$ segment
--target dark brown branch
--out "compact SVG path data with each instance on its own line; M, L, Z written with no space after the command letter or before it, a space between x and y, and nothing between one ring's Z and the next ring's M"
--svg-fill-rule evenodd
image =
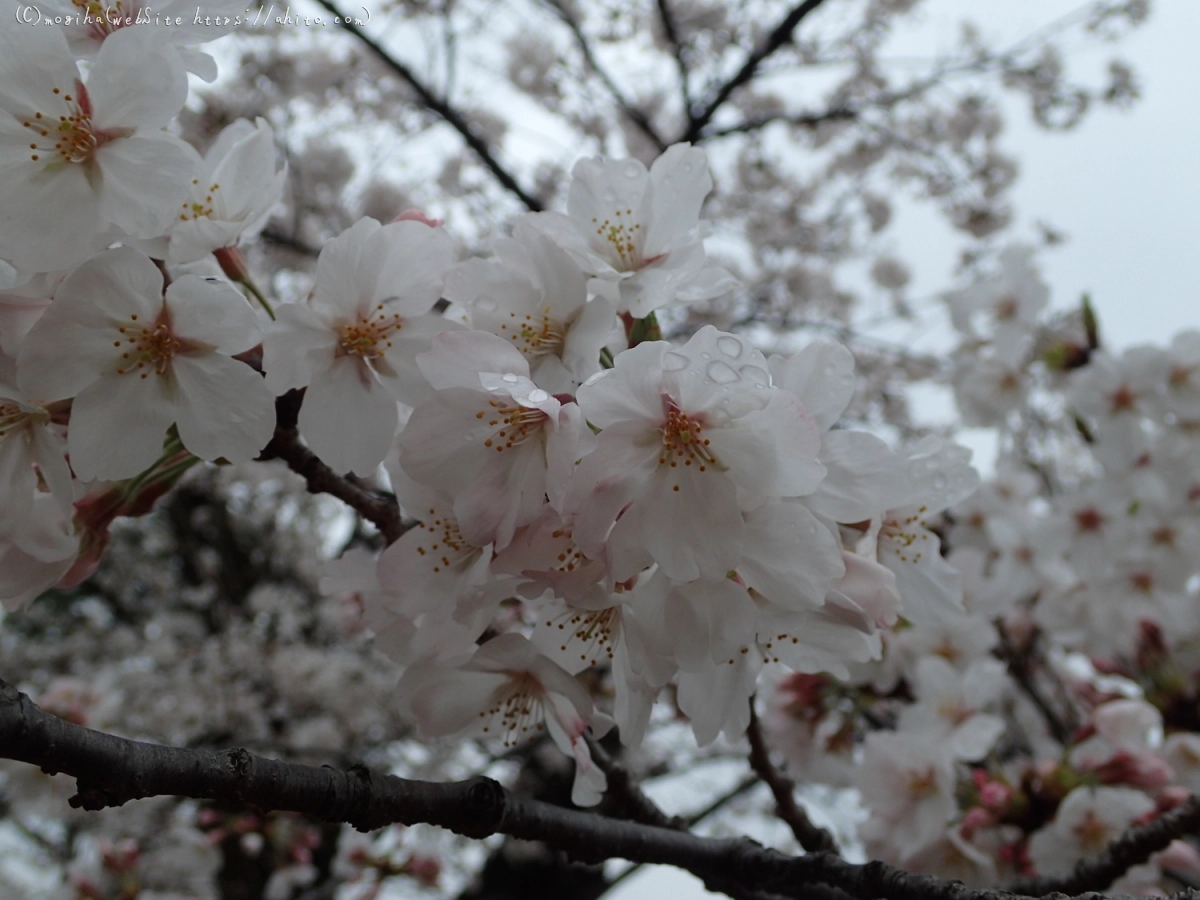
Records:
M1020 900L1023 896L994 890L971 891L958 883L902 872L878 861L858 866L828 852L792 857L745 839L718 839L606 817L519 797L488 777L450 783L430 783L379 774L362 765L343 770L265 759L240 748L221 751L177 748L135 741L94 731L49 715L8 683L0 680L0 757L33 764L48 773L64 773L77 779L77 793L69 801L72 807L97 810L152 796L176 796L250 805L260 809L293 811L331 822L345 822L365 831L396 823L430 823L476 839L498 833L544 843L581 862L596 863L612 858L674 866L691 872L713 888L773 893L803 900L830 897L829 884L861 900ZM1195 824L1196 808L1189 804L1157 829L1165 832ZM1141 851L1157 841L1139 835L1155 826L1145 826L1124 839ZM1176 900L1191 900L1191 893L1179 893Z
M781 114L763 116L725 127L710 130L705 134L705 138L717 138L737 134L752 133L778 121L800 127L814 128L828 122L854 120L860 115L862 108L858 107L841 106L817 113Z
M336 17L338 25L350 33L375 52L384 63L404 81L408 84L424 105L454 128L501 184L514 195L531 211L541 211L544 207L540 200L524 190L509 171L500 164L485 141L470 125L462 114L418 79L409 68L393 56L376 41L346 18L345 14L330 0L315 0Z
M1149 823L1129 829L1120 837L1113 841L1096 857L1079 862L1070 875L1057 878L1047 877L1015 880L1006 889L1041 897L1058 892L1073 894L1104 890L1133 867L1145 863L1153 854L1163 850L1174 840L1195 832L1200 826L1200 798L1193 796L1182 804Z
M405 531L401 519L400 507L394 497L375 493L336 473L301 442L296 427L296 417L303 394L299 391L290 391L276 400L277 424L275 434L260 455L259 460L281 459L295 472L304 478L310 493L325 493L340 499L375 525L389 545L397 540Z
M692 103L689 82L690 75L684 53L683 44L668 0L657 0L657 6L661 23L667 40L671 48L678 72L684 114L690 118L692 111Z
M1007 663L1009 673L1020 688L1040 712L1052 737L1060 743L1066 745L1077 726L1056 710L1043 693L1035 680L1033 669L1033 661L1035 653L1035 639L1031 639L1029 646L1022 650L1015 648L1002 622L997 622L996 626L1000 640L1000 646L996 654L999 658Z
M615 807L621 817L634 821L665 828L687 829L687 821L681 818L669 816L645 794L626 768L609 754L599 741L589 736L587 740L593 762L605 773L607 780L605 799Z
M737 73L720 87L715 95L700 113L690 117L688 126L680 141L693 142L700 138L704 129L736 89L750 81L764 61L792 39L793 32L803 19L820 6L826 0L804 0L786 15L758 48L749 55Z
M286 249L300 255L313 258L319 257L320 249L308 246L295 237L273 227L268 227L260 233L260 239L272 245Z
M803 807L795 801L795 783L772 764L768 748L755 709L755 699L752 695L750 699L750 722L747 732L751 750L749 758L750 765L769 788L776 801L776 815L787 824L798 842L808 852L838 852L838 846L830 832L812 823Z
M584 34L581 25L568 6L559 0L545 0L569 29L574 37L586 64L595 73L626 117L636 125L655 145L661 152L669 146L652 124L644 112L631 104L609 74L602 68L592 52L590 43Z

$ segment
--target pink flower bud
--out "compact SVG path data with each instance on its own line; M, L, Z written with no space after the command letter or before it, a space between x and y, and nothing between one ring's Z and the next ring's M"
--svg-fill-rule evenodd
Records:
M998 813L1007 807L1012 797L1012 788L1000 782L993 781L987 784L981 789L980 796L981 805L989 810Z
M970 840L976 830L996 825L996 820L992 813L978 805L967 810L962 820L961 831L964 838Z
M411 208L402 212L394 218L393 222L408 221L416 221L426 225L432 228L436 228L444 225L444 220L430 218L421 209Z

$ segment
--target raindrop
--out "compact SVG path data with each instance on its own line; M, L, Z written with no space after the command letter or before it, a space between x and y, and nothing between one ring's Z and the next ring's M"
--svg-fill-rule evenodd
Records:
M615 202L616 198L616 193L612 189L608 189L602 195L605 202L610 203Z
M550 396L544 390L538 389L534 389L529 393L528 398L529 402L538 403L543 402Z
M624 167L624 174L630 178L636 178L642 173L642 167L635 162L631 161Z
M509 384L516 383L520 378L515 374L511 373L507 373L502 376L502 380Z
M947 480L945 476L939 473L940 474L935 475L932 481L934 488L938 490L941 490L945 488L947 484Z
M584 382L582 386L590 386L595 384L604 378L608 376L611 370L606 369L595 373Z
M731 358L736 359L740 357L743 351L743 346L740 340L727 334L717 338L716 345L719 350Z
M768 372L759 366L751 365L745 365L740 370L742 376L754 382L756 388L763 389L770 383L770 376Z
M686 163L681 167L683 172L688 173L692 172L694 167L692 163Z
M475 305L480 310L489 312L495 310L497 306L497 301L492 296L484 296L479 298Z
M674 351L668 351L664 354L662 363L664 371L678 371L687 367L690 363L688 357Z
M703 352L701 355L702 358L706 360L711 359L711 354L707 352Z
M728 384L739 380L739 374L731 367L727 364L721 361L714 361L707 364L706 371L708 377L718 384Z

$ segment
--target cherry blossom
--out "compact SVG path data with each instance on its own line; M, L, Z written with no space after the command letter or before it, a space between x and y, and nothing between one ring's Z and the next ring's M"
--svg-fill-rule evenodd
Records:
M600 368L600 350L616 336L615 303L602 296L589 301L585 277L572 258L534 228L528 216L515 221L511 238L498 238L494 245L495 259L472 259L458 265L447 275L445 297L467 309L466 317L472 327L510 341L529 362L530 377L549 393L571 393Z
M1070 874L1078 861L1099 854L1136 819L1154 809L1154 803L1141 792L1123 787L1078 787L1069 793L1059 807L1053 822L1032 835L1029 842L1029 856L1040 875L1059 876Z
M0 159L4 173L0 182L0 255L22 270L47 271L74 264L107 245L122 233L145 239L160 235L182 200L199 157L189 145L161 129L182 107L187 95L187 79L177 52L161 41L158 28L126 28L107 38L83 82L61 29L7 26L0 31Z
M249 461L264 447L274 431L274 398L256 371L231 357L254 346L260 339L258 320L244 298L227 284L187 275L172 283L163 295L161 273L149 259L128 247L103 252L77 268L63 281L52 303L23 342L18 360L18 384L30 395L48 401L72 398L68 441L71 466L81 480L128 478L146 469L161 455L166 429L175 424L184 447L199 458Z
M705 152L686 144L675 144L655 160L649 171L637 160L583 159L576 164L568 197L568 213L538 213L529 221L570 254L587 274L593 276L592 289L617 302L617 309L639 319L671 302L684 303L720 297L736 284L727 272L706 262L699 216L700 208L712 185Z
M307 301L282 306L265 339L263 362L267 384L275 393L308 386L299 417L299 430L312 449L336 471L370 475L385 458L399 424L398 401L415 404L430 391L415 362L433 336L456 325L428 312L441 294L442 280L451 263L451 246L445 231L410 220L382 225L365 217L324 247L317 264L316 286Z
M50 413L32 400L16 385L16 364L10 358L0 355L0 528L18 525L29 513L39 473L65 513L69 509L73 498L71 473L64 457L65 445L52 426Z
M253 123L241 118L225 128L208 151L190 186L188 197L170 230L168 257L173 262L193 262L218 249L235 245L242 240L255 237L265 224L271 210L280 198L286 176L286 166L276 167L274 135L266 120L260 117Z
M517 634L501 634L479 647L471 656L454 667L442 664L412 665L396 687L407 712L424 738L476 736L498 737L509 747L546 729L558 748L577 761L572 801L581 807L598 804L607 783L604 773L595 766L583 736L589 727L600 737L612 726L608 718L594 710L591 698L582 685Z

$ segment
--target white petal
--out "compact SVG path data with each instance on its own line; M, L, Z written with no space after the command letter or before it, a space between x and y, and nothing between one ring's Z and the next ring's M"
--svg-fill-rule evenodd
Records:
M199 163L199 156L192 147L173 135L163 132L139 132L130 136L114 140L99 147L94 154L94 164L101 186L99 193L100 215L108 222L138 237L155 237L163 231L185 198L189 182Z
M342 357L319 379L309 385L299 415L299 429L310 448L337 473L351 472L362 477L370 476L384 459L392 443L399 421L396 402L370 371L365 373L355 357Z
M644 254L647 259L664 253L696 227L703 202L713 185L705 152L688 144L676 144L668 148L652 165L649 175L648 205Z
M804 505L794 502L768 503L745 516L746 529L745 550L736 568L748 585L776 604L796 610L820 606L834 581L846 574L840 550L832 533L818 521Z
M242 362L214 353L180 356L173 361L172 370L179 389L175 418L184 448L203 459L210 460L222 457L232 463L246 462L254 458L271 439L275 428L274 397L259 374Z
M855 390L854 357L842 344L823 340L814 340L799 352L791 357L772 356L770 360L770 369L776 385L797 395L812 415L820 431L829 431L842 415L852 399Z
M162 128L177 114L186 102L188 85L182 62L174 48L165 44L155 28L121 28L106 38L89 72L87 88L93 111L93 121L100 129L128 127Z
M163 390L169 376L151 373L144 379L135 371L123 375L111 374L101 377L79 393L73 400L68 436L70 463L80 480L119 480L135 476L149 467L161 456L166 430L174 421L172 405Z
M172 332L178 337L200 343L228 356L239 354L253 347L263 339L258 317L242 295L227 282L210 282L196 275L184 275L167 287L166 298Z

